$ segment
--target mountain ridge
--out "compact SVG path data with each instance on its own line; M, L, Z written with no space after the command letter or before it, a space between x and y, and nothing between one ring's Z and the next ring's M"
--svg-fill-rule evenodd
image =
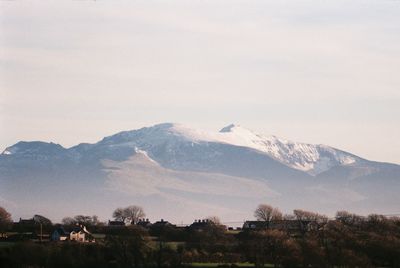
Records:
M69 148L65 148L58 144L38 142L19 142L12 146L8 147L3 151L2 155L8 155L13 154L18 151L21 143L28 144L34 144L41 143L48 147L52 146L60 150L64 149L69 152L80 152L97 145L111 145L124 144L129 147L128 143L137 138L142 139L141 133L147 136L146 144L165 142L166 139L177 139L182 138L192 142L215 142L250 148L265 153L271 157L292 168L299 170L305 171L312 175L316 175L325 171L334 166L351 164L366 160L356 155L326 145L295 142L273 136L268 136L256 133L244 128L237 124L231 124L223 128L218 132L207 132L194 129L181 124L173 123L162 123L153 126L132 130L124 131L105 137L101 140L93 144L83 143L73 146Z
M271 203L284 209L302 208L329 213L342 209L348 209L356 212L393 211L397 209L400 199L397 194L400 189L400 165L370 161L346 152L328 146L294 142L276 137L258 134L233 123L215 132L198 130L179 124L165 123L128 131L122 131L104 138L95 143L83 143L67 148L55 143L35 142L19 142L5 149L0 156L0 200L14 208L16 214L23 216L32 211L55 218L71 215L66 213L95 215L110 217L112 210L117 207L134 203L144 206L150 215L161 216L171 215L171 219L187 221L216 214L227 220L235 220L239 218L250 218L252 209L261 202Z

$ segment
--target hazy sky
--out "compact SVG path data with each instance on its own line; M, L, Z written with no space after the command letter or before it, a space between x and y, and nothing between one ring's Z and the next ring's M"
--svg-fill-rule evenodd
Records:
M400 163L400 1L383 0L269 1L234 0L172 1L122 1L108 0L86 1L0 1L0 150L21 140L41 140L59 143L67 147L82 142L94 142L117 131L133 129L162 122L179 122L206 129L219 129L232 122L257 131L299 141L328 144L370 159Z

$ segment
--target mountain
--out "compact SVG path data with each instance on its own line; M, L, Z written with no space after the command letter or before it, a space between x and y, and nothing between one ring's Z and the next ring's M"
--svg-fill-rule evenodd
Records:
M297 208L316 210L330 214L338 210L345 209L360 213L378 212L382 213L397 212L400 199L397 194L400 189L400 165L370 161L347 152L324 145L315 145L290 141L273 136L262 135L237 125L229 125L216 132L202 131L178 124L166 123L118 133L93 144L81 144L67 149L58 144L41 142L20 142L5 149L0 156L0 200L14 215L27 216L37 213L57 219L77 214L96 214L105 219L109 219L114 208L131 204L142 205L150 218L156 219L162 216L178 223L212 215L220 215L224 220L237 221L252 217L252 212L259 203L270 203L287 211Z

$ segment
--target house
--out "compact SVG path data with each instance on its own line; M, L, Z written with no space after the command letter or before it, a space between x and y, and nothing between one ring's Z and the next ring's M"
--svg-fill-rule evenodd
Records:
M246 221L243 225L242 229L247 230L256 230L267 229L268 227L268 222L264 221Z
M37 219L36 215L32 218L28 219L24 219L20 218L18 222L13 222L13 230L18 234L14 234L8 238L12 240L19 241L24 241L28 240L35 241L48 241L50 237L50 226L41 224Z
M189 227L189 229L196 230L202 230L210 226L211 224L212 226L212 222L210 220L206 219L201 220L199 219L200 220L195 220Z
M53 231L53 233L51 235L51 241L65 241L69 239L70 238L70 234L68 232L67 233L63 227L60 227Z
M78 231L72 231L69 235L69 237L70 241L85 242L86 242L86 233L80 230Z
M7 239L8 237L7 233L4 233L0 232L0 240L3 239Z
M152 223L152 227L158 227L156 228L161 227L170 226L171 226L171 227L175 225L173 225L167 221L166 221L162 219L159 221L158 221L153 224Z
M85 226L81 225L79 225L71 231L69 235L69 239L70 241L85 242L94 241L92 238L92 234L87 230Z
M18 224L18 225L23 226L32 226L36 224L36 222L34 218L28 219L24 219L20 218Z
M171 228L175 228L176 226L170 223L169 222L162 219L159 221L157 221L149 226L150 234L154 236L158 236L163 232Z
M51 241L66 241L87 242L94 242L94 240L92 234L87 230L85 226L81 225L78 225L69 232L67 231L62 227L60 227L53 231L50 237Z
M18 222L14 222L13 225L13 229L20 233L25 232L34 232L37 227L38 227L34 219L33 218L29 219L24 219L20 218Z
M108 226L111 227L121 227L125 226L125 222L123 221L110 221L110 219L108 222Z
M246 221L243 225L242 229L245 230L254 230L273 229L285 231L292 233L300 231L301 227L299 221L295 220L276 220L274 221L269 221L271 222L263 221ZM310 221L308 221L304 224L309 225L310 225Z
M150 219L139 219L139 221L135 224L137 225L147 229L148 228L152 225L150 221L148 220Z

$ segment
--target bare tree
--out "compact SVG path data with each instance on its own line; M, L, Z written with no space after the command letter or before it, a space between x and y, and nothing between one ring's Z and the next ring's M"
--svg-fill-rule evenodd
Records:
M95 226L99 223L98 216L94 215L93 216L83 215L76 215L74 218L75 222L82 224L86 226Z
M62 222L63 225L68 225L66 226L70 225L74 225L76 224L76 220L74 218L70 217L64 217L61 222Z
M220 221L219 217L215 216L210 216L205 219L216 225L221 225L221 221Z
M264 221L269 221L271 218L271 216L273 208L272 206L265 204L260 204L257 208L254 213L254 217L255 216L257 220Z
M309 229L321 229L328 222L328 218L324 215L308 211L297 209L293 211L294 215L299 224L299 228L304 235Z
M34 221L43 225L46 225L51 226L52 224L51 220L41 215L34 215L33 217Z
M329 219L324 215L313 212L302 210L297 209L292 212L297 220L308 221L321 222L325 222Z
M336 220L338 220L344 224L349 225L356 225L362 223L364 219L360 216L356 214L351 213L347 211L338 211L336 214Z
M115 218L115 220L120 221L121 221L125 222L126 218L124 211L124 209L122 208L118 208L114 210L113 214L113 218Z
M255 211L254 214L257 220L261 221L265 221L267 224L267 228L269 228L269 226L272 221L281 220L282 220L282 214L278 208L273 208L272 206L265 204L260 204Z
M0 207L0 234L6 231L11 226L12 222L11 214L2 207Z
M132 224L136 224L139 220L140 219L145 217L145 214L142 208L138 206L132 205L133 206L129 206L124 209L124 213L126 220L130 222Z
M291 221L296 220L296 217L292 214L285 214L282 219L287 221Z
M140 219L145 217L145 214L142 208L138 206L134 205L123 208L117 208L113 213L113 218L120 221L127 222L133 224L137 223Z

